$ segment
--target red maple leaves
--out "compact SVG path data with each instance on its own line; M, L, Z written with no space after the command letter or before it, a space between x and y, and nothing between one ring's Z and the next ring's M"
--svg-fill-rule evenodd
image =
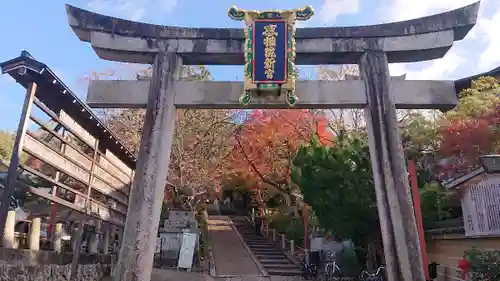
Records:
M500 107L482 116L475 118L470 118L463 120L453 120L448 122L446 126L442 127L441 132L441 136L440 155L447 157L463 157L468 159L473 162L478 161L478 156L491 153L497 153L499 148L500 136Z
M233 150L230 156L230 165L237 174L256 184L267 183L272 185L289 184L290 180L291 164L296 152L301 145L308 142L314 134L321 142L326 144L330 143L333 135L325 118L314 114L307 110L299 110L291 109L289 110L254 110L244 122L240 129L235 133Z

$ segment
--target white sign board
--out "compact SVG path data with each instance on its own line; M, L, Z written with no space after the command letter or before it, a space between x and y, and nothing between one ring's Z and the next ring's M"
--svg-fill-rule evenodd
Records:
M183 233L181 249L180 249L178 265L179 268L183 268L190 269L192 266L194 252L197 240L197 234L195 233Z

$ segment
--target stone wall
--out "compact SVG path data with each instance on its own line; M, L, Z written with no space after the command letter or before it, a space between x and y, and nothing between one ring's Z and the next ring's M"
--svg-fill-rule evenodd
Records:
M0 281L69 281L70 279L71 265L34 265L12 264L5 264L0 264ZM78 268L77 278L70 281L100 281L103 276L110 276L110 265L94 264L88 264L86 265L80 265Z
M442 235L436 235L427 241L427 250L429 262L438 262L437 274L438 274L436 281L459 281L461 280L458 268L457 268L459 261L463 256L466 251L471 249L474 247L486 249L493 249L497 250L500 249L500 237L467 237L463 234L444 234Z
M452 267L456 267L466 251L471 249L474 247L486 249L500 249L500 237L467 237L463 234L449 234L445 235L435 236L427 242L428 261L434 261L441 265Z
M69 280L73 255L70 251L59 254L53 251L37 251L22 249L16 249L0 248L0 281L64 281ZM114 260L114 256L110 255L99 254L81 253L79 259L79 267L76 281L99 281L101 277L110 275L112 261Z
M23 249L18 249L0 248L0 261L11 264L28 264L32 265L43 264L63 265L71 263L73 256L72 252L64 252L60 254L53 251L44 251L42 250L38 251ZM111 255L92 253L80 253L79 262L81 264L94 264L98 263L105 264L110 264L114 257Z

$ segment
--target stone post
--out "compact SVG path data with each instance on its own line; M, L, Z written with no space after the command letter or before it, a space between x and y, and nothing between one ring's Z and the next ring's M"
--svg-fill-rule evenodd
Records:
M418 236L409 188L408 176L404 158L402 145L399 135L395 107L391 92L387 55L383 52L370 51L362 55L359 63L361 76L364 81L368 102L365 112L369 138L370 156L372 164L377 202L388 277L388 281L425 281Z
M295 249L295 245L294 240L290 240L290 251L292 255L294 255Z
M124 229L118 227L116 228L117 238L117 250L116 248L117 255L120 250L122 244L124 232Z
M83 241L83 235L85 228L85 220L83 219L82 218L78 226L78 227L72 235L72 239L74 236L74 244L72 244L73 250L73 256L71 266L70 279L68 280L75 280L77 275L79 257Z
M102 251L104 254L108 254L109 250L110 229L110 226L108 225L104 225L103 230L102 241L101 246L102 244Z
M272 241L275 242L276 242L276 230L275 229L271 230L273 231L272 236Z
M174 103L173 81L179 79L182 62L181 58L175 53L158 52L155 58L148 96L148 102L140 148L133 184L130 194L127 216L122 244L119 253L119 257L114 274L114 281L125 281L134 280L149 281L151 277L158 227L169 164L173 133L176 116L176 110Z
M281 234L280 237L281 235L281 246L284 251L286 248L286 238L285 234Z
M58 253L60 253L62 250L62 240L63 228L63 224L61 223L56 223L55 225L53 239L53 250Z
M71 248L72 250L75 249L78 238L78 233L80 226L80 224L78 223L73 223L72 228L73 226L72 235L71 233L71 238L70 243L71 241Z
M8 211L6 220L5 225L3 238L2 243L3 247L8 248L14 248L15 244L15 230L16 216L16 212L12 210Z
M41 222L41 218L33 218L31 226L29 236L29 249L32 250L38 251L40 248L40 238Z
M98 251L99 242L101 234L102 222L101 220L95 220L95 229L93 233L91 235L89 243L89 253L97 253Z

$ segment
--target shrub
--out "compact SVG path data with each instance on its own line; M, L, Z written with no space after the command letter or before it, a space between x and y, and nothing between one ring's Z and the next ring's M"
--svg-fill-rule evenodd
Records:
M347 248L343 248L337 255L337 259L338 265L343 276L346 277L352 277L359 276L359 274L361 270L361 268L355 253L354 250Z
M471 267L468 280L473 281L496 281L500 280L500 250L487 250L474 248L466 252L466 254L471 264Z
M270 228L275 229L277 232L282 233L286 233L287 230L292 220L291 216L287 216L280 213L278 213L271 215L268 219L270 224Z
M275 229L278 233L282 233L286 234L287 239L294 240L296 246L302 245L304 228L303 223L301 218L294 219L292 216L279 213L275 214L270 216L269 215L268 220L270 224L270 228Z

